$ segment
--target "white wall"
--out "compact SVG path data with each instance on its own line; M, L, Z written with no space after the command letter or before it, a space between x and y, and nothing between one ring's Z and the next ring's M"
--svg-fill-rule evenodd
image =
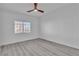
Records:
M0 12L0 44L2 40L2 25L1 27L2 23L1 17L2 19L1 14Z
M62 44L77 48L79 48L79 4L70 4L69 6L65 6L55 10L55 11L50 12L49 14L44 16L44 17L41 18L41 32L42 30L41 34L42 38L52 41Z
M0 29L0 45L12 43L17 42L28 40L38 38L39 36L39 27L38 29L39 24L39 20L35 17L29 16L25 14L20 13L15 11L8 10L4 8L0 10L0 25L1 23L0 27L2 28L2 30ZM30 21L32 24L32 29L31 33L23 34L15 34L14 31L14 21L17 20Z

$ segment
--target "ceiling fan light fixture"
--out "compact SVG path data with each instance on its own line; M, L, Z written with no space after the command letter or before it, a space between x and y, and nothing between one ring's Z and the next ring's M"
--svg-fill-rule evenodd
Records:
M33 11L38 11L36 9Z
M34 9L27 11L28 12L36 11L35 12L37 11L43 13L44 13L44 11L37 8L38 3L34 3Z

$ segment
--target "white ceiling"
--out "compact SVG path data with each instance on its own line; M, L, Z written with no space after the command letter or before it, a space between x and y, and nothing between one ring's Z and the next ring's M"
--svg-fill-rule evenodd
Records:
M69 5L70 4L64 3L39 3L38 6L39 9L44 10L44 13L42 13L35 11L37 12L34 11L29 13L25 11L27 11L33 9L33 4L31 3L8 3L6 4L2 4L3 6L3 8L14 11L22 13L33 16L42 16L52 11L53 11L58 8Z

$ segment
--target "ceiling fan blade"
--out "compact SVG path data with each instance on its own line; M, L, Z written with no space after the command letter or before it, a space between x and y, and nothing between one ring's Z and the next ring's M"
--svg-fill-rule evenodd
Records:
M37 8L38 3L34 3L34 9L38 9Z
M35 10L30 10L26 12L31 12Z
M44 13L44 12L45 11L41 10L38 9L39 12Z
M37 11L43 13L45 12L43 10L39 10L37 7L38 3L34 3L34 9L27 11L28 12Z

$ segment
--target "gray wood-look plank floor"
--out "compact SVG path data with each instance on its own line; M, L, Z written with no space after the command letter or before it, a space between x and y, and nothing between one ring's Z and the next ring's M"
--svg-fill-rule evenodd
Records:
M48 41L43 39L37 38L39 39L35 39L27 41L16 43L3 46L0 47L0 56L79 56L79 49L77 49L63 45L53 42Z

